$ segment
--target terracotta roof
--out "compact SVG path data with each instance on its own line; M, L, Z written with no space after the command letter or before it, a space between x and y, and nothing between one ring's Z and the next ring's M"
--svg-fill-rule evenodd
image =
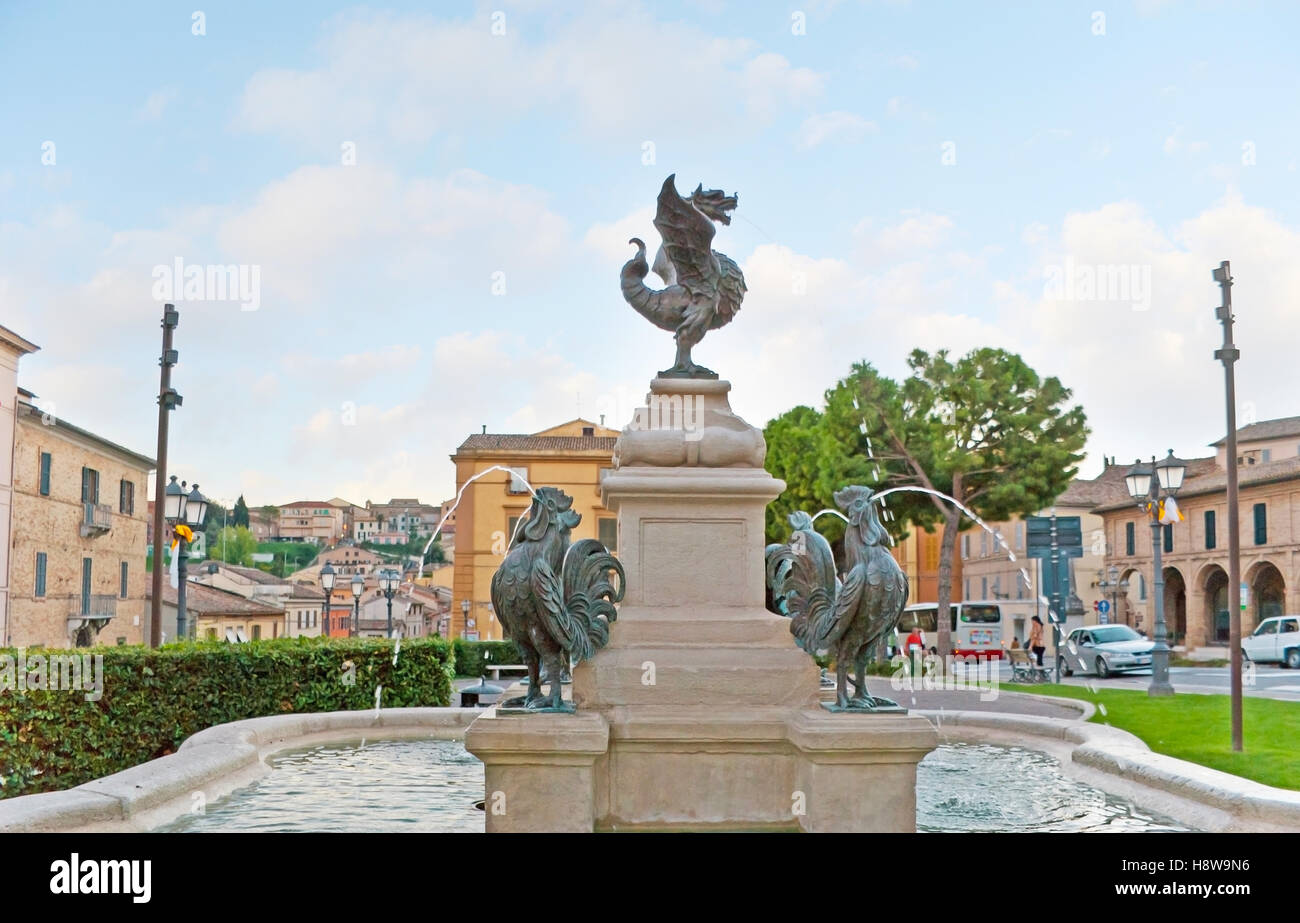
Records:
M1112 493L1116 483L1122 491L1124 487L1123 477L1128 468L1117 465L1107 465L1101 474L1095 479L1074 479L1063 493L1054 501L1057 506L1090 508L1106 500Z
M473 451L591 451L613 452L618 437L585 436L537 436L522 434L473 434L462 443L456 452Z
M287 581L254 567L249 567L217 562L218 569L225 570L245 578L254 583L265 585L282 584Z
M281 505L278 509L290 509L304 507L325 508L330 509L335 508L335 505L328 501L313 501L305 500L303 501L297 501L287 504Z
M1202 495L1226 490L1227 472L1218 465L1214 457L1188 460L1183 485L1176 497L1180 500L1185 497ZM1300 455L1272 462L1238 467L1238 483L1240 488L1300 478ZM1134 504L1125 487L1121 493L1103 500L1094 511L1100 512L1117 509Z
M313 589L309 584L301 583L293 583L290 597L296 599L308 599L321 601L326 597L323 591Z
M1300 416L1289 417L1257 422L1238 428L1237 433L1238 443L1260 441L1300 436ZM1210 445L1217 448L1226 445L1226 436Z
M187 585L187 611L195 614L251 616L262 615L283 615L283 608L252 600L237 594L189 581ZM163 583L163 601L173 606L177 604L177 590L171 587L169 583ZM152 598L152 587L150 582L146 589L147 598Z

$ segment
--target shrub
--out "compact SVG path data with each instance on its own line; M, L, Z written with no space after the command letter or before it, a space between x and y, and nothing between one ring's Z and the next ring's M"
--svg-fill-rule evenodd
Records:
M376 686L382 686L381 707L448 706L453 675L450 645L438 638L403 643L394 667L392 644L382 639L277 639L238 644L214 642L166 646L156 650L140 647L102 647L69 651L28 651L25 657L53 653L103 655L103 692L98 701L88 701L81 690L0 690L0 798L68 788L174 752L184 739L205 728L232 721L270 715L374 708ZM15 658L17 651L0 649L0 654Z
M523 658L513 641L472 641L458 638L453 641L455 661L455 672L458 677L479 677L483 675L485 663L502 664L523 664Z

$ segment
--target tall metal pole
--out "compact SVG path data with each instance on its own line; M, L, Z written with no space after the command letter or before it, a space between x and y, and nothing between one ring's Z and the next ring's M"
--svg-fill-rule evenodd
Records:
M387 601L387 637L391 640L393 636L392 633L392 607L393 591L390 590L385 593Z
M1233 342L1233 325L1230 262L1225 260L1212 274L1222 291L1222 305L1216 309L1216 316L1223 325L1223 346L1213 354L1224 365L1227 436L1227 525L1229 536L1229 643L1231 706L1231 731L1232 751L1243 751L1243 728L1240 569L1240 540L1237 460L1237 432L1235 406L1235 363L1241 354Z
M1055 677L1054 682L1060 684L1060 668L1061 664L1059 620L1063 611L1063 602L1060 591L1059 548L1055 508L1052 509L1050 522L1052 577L1052 585L1050 589L1051 606L1049 610L1049 620L1052 625L1053 651Z
M164 491L167 472L168 424L170 410L181 403L180 396L173 391L170 384L172 366L176 363L177 354L173 347L173 333L179 322L179 313L172 304L165 304L162 323L163 335L162 344L160 386L158 401L159 406L155 493L152 595L148 643L153 649L161 645L162 611L162 563L166 537L164 531Z
M1150 493L1151 507L1148 512L1151 521L1153 553L1153 566L1154 647L1152 651L1152 680L1147 693L1152 697L1172 696L1175 691L1169 679L1169 651L1164 610L1164 585L1162 555L1163 526L1158 516L1160 489L1159 474L1153 457Z

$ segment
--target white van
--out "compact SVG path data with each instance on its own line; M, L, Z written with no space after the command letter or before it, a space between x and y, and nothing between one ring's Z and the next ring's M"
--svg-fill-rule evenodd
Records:
M953 603L950 607L950 625L952 654L959 656L981 656L1002 658L1003 652L1003 627L1002 600ZM913 629L919 628L924 635L927 649L934 648L937 637L937 605L933 603L921 603L905 607L895 631L896 635L895 649L900 649Z
M1300 669L1300 616L1289 615L1264 619L1251 635L1240 640L1244 658L1258 662L1280 662L1291 669Z

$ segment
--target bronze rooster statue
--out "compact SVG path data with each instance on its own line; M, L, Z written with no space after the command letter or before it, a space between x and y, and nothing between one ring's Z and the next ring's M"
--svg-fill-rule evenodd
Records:
M650 269L644 242L637 238L629 240L639 251L621 270L621 287L625 299L634 309L661 329L674 331L677 348L675 365L658 373L660 377L717 379L718 374L691 361L691 350L708 331L726 325L736 316L747 288L739 265L723 254L711 249L715 221L730 225L729 212L737 206L737 195L727 196L720 190L702 190L702 183L689 198L682 198L675 189L675 173L665 180L658 197L655 226L664 241L652 267L667 285L657 292L647 287L643 281Z
M833 711L900 711L896 703L867 694L865 668L880 643L895 630L910 591L903 571L884 545L887 535L879 519L870 488L851 485L833 494L835 503L849 519L844 538L846 572L842 581L837 577L833 553L825 538L814 530L812 519L806 512L794 512L788 519L794 531L790 544L770 544L765 551L767 580L776 613L792 617L790 629L800 647L814 656L828 651L834 659L836 671L836 702ZM850 665L855 669L855 695L850 699L847 689Z
M596 539L584 539L570 545L570 530L579 524L582 516L572 511L572 498L556 487L541 487L534 493L528 516L491 582L491 601L508 637L515 642L528 669L528 695L500 703L502 708L524 708L536 711L573 711L573 705L562 700L562 677L568 666L591 657L608 641L609 623L616 619L615 604L623 599L625 576L621 563ZM544 696L539 669L544 663L550 688ZM617 574L617 582L611 582L610 573Z

